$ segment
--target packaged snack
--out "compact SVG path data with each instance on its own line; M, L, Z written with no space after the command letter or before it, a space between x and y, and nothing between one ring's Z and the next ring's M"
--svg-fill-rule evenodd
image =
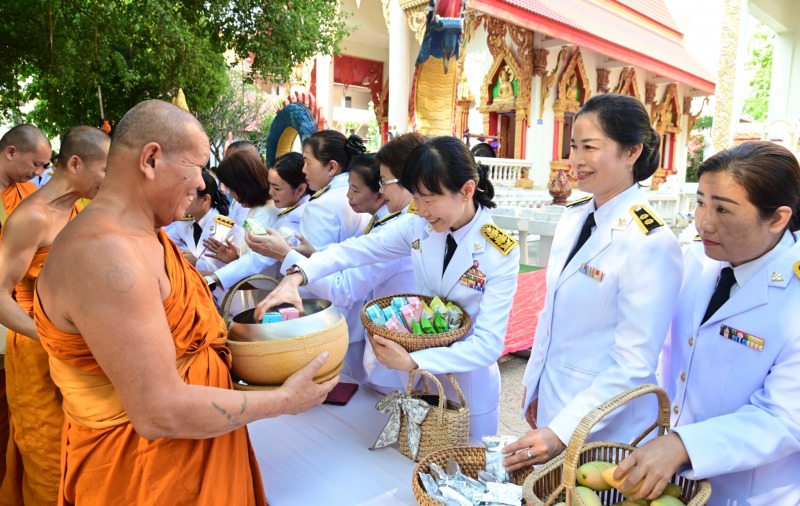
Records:
M438 296L434 297L429 305L432 310L439 313L446 314L447 310L445 305Z
M444 318L441 313L435 312L433 323L433 326L437 333L444 333L450 330L449 326L447 322Z
M290 320L299 318L299 311L293 307L288 308L281 308L277 311L281 314L283 320Z
M412 328L412 323L416 322L416 319L414 317L414 311L412 307L407 304L399 309L400 314L404 323L409 330Z
M420 322L420 326L424 334L434 334L437 332L436 331L433 325L430 320L424 317L421 317Z
M400 333L409 333L408 329L404 326L396 316L392 316L392 317L388 319L384 325L384 327L390 330Z
M267 233L266 228L258 221L254 219L250 218L246 218L243 223L244 229L249 231L256 235L263 235Z
M421 300L417 297L408 297L407 299L407 303L416 309L420 309L422 304Z
M381 308L376 304L372 304L371 306L367 307L365 311L370 320L377 325L382 326L386 323L386 319Z
M451 330L459 328L462 322L463 318L463 313L459 308L455 307L448 308L447 317L447 322Z
M504 456L501 451L503 447L514 442L518 439L513 436L506 436L495 435L491 436L483 436L482 441L486 448L485 453L485 458L486 462L485 467L487 472L493 475L499 481L504 483L509 480L509 476L502 463Z
M391 306L398 310L398 312L400 308L404 306L408 303L406 298L404 297L393 297L392 300Z
M261 324L269 323L280 322L283 318L280 312L267 312L262 319Z
M425 318L432 322L434 314L434 313L432 309L425 303L423 301L421 308L421 312L420 316Z
M396 319L402 324L402 317L395 307L391 306L387 306L387 307L382 309L383 314L386 321L387 321L394 317Z
M412 324L411 333L416 335L420 335L424 334L424 332L422 328L420 323L415 320L412 320Z

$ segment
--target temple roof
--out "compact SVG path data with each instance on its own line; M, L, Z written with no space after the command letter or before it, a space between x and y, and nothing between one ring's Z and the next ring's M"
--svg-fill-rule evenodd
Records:
M704 93L714 93L716 79L690 55L683 45L683 36L667 8L663 0L470 0L470 8L548 36L566 41L598 52L613 60L617 60L646 69L657 75L683 83Z

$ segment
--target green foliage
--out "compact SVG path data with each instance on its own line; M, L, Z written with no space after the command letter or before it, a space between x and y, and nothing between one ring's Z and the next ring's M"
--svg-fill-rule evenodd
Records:
M695 124L695 130L701 131L712 128L713 123L713 115L705 115L698 118Z
M698 182L697 174L697 170L704 159L705 138L703 134L699 133L695 133L690 136L687 145L687 165L686 182Z
M775 34L764 25L759 23L748 44L748 52L751 56L746 65L755 68L755 75L750 84L752 88L751 95L744 100L743 111L751 116L754 121L762 122L767 119L769 103L769 98L772 70L773 53Z
M238 0L178 0L174 1L92 0L1 0L0 5L0 107L0 119L33 121L49 134L55 135L78 123L99 124L101 119L97 85L101 85L105 116L114 122L136 103L149 98L169 99L182 87L190 109L197 114L209 113L230 86L224 52L231 47L239 59L257 54L252 70L257 74L287 77L293 66L320 52L330 54L336 50L345 32L343 22L337 13L338 3L331 0L274 1ZM25 118L21 118L20 107L34 100L34 110Z

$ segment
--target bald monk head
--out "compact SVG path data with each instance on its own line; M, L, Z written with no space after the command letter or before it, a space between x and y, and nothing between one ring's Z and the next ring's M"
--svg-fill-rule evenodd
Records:
M11 184L26 182L42 174L45 168L49 163L51 155L51 146L48 138L35 126L28 124L23 124L10 129L0 140L0 189L5 188Z
M188 112L172 104L157 99L140 103L126 113L117 125L112 137L108 160L108 169L104 183L97 196L98 200L134 200L136 205L156 227L161 227L181 218L198 191L204 187L201 171L208 161L210 154L208 139L201 124Z
M62 138L60 152L57 159L53 179L69 178L81 198L93 199L96 195L105 176L107 164L107 160L111 139L106 133L95 127L84 125L72 127Z

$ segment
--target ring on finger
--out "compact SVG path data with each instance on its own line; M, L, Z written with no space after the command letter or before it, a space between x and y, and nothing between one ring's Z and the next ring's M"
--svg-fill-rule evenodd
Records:
M531 449L529 446L527 449L527 459L529 459L529 460L533 458L533 453L532 455Z

